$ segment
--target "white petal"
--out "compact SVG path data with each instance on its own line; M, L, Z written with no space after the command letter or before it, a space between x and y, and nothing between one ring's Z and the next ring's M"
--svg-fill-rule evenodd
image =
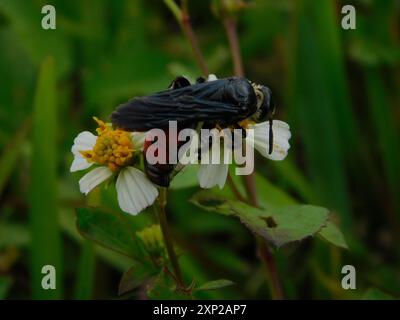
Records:
M273 132L273 150L271 154L269 154L269 122L265 122L250 126L249 125L249 129L254 129L248 131L247 139L253 140L254 146L262 155L272 160L279 161L284 159L287 155L288 151L290 147L289 140L291 136L290 128L288 124L282 121L274 120L272 128Z
M123 211L133 215L137 214L147 207L153 204L158 195L158 190L149 180L143 172L138 169L131 167L127 167L120 172L117 181L116 186L118 197L119 206Z
M88 131L83 131L74 139L74 143L71 150L74 155L74 159L71 165L70 170L72 172L83 170L89 168L92 164L87 161L82 155L79 151L85 151L93 149L93 148L96 143L97 137Z
M228 170L228 164L220 163L222 164L201 164L198 173L198 178L200 186L207 189L218 185L221 190L225 184L227 178Z
M78 154L74 156L74 159L72 163L70 168L70 172L74 172L82 170L84 170L90 167L93 163L88 162L84 157L79 154Z
M204 140L201 135L202 145L206 147L206 151L201 150L201 161L204 163L201 163L198 173L198 179L199 183L202 188L211 188L218 185L221 190L224 186L227 178L229 165L232 161L232 147L227 146L219 141L213 141L213 142L210 148L209 145L208 139ZM204 161L209 161L209 163L205 163Z
M213 139L210 147L209 136L201 134L200 137L200 152L203 165L207 163L203 162L208 158L208 163L213 163L217 164L222 163L232 163L232 147L231 143L236 143L236 140L230 141L229 145L224 143L225 141L224 139L220 140L220 139L215 140ZM198 144L197 140L195 144ZM219 153L219 158L217 157ZM241 147L241 142L240 145Z
M113 172L107 167L102 166L104 167L99 167L92 170L82 177L79 182L80 187L80 191L86 195L93 189L101 183L103 182L112 176Z
M209 74L207 80L208 81L213 81L218 80L218 79L215 74Z
M145 140L147 132L132 132L131 135L132 143L135 150L143 150Z
M74 143L71 150L74 155L80 154L80 151L85 151L93 149L95 145L97 140L97 136L96 136L90 132L86 131L82 132L74 139Z

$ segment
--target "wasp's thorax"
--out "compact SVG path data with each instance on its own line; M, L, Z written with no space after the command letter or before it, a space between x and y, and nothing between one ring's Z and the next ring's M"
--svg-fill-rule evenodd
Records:
M251 119L257 123L263 122L271 118L274 112L274 105L272 97L272 92L268 87L261 85L256 84L252 84L256 95L257 101L257 108L256 112L252 115Z

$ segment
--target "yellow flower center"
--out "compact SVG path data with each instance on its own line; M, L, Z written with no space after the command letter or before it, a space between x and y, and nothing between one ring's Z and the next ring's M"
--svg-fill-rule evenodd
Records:
M131 159L132 158L134 149L130 133L119 129L114 129L108 124L94 117L94 120L98 123L98 128L96 129L98 136L96 143L92 150L82 151L81 153L87 161L102 165L107 165L111 171L117 171L122 167L126 166Z

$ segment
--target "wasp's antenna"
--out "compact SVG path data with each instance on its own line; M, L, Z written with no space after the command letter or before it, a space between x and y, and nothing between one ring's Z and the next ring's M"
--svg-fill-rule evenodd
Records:
M273 129L272 131L273 120L271 117L269 120L269 154L271 154L273 150Z

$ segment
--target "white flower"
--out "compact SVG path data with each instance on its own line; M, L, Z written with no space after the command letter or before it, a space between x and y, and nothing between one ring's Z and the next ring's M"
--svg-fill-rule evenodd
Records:
M210 148L209 143L209 138L205 139L205 137L201 137L201 161L198 173L198 180L201 188L208 189L218 185L221 190L224 186L228 174L229 164L232 158L232 149L228 147L224 149L224 145L218 138L218 142L213 140L213 142ZM224 136L223 132L220 132L222 137Z
M74 140L74 144L71 150L74 156L74 159L71 166L70 171L75 172L80 170L84 170L90 167L93 163L88 162L83 156L80 151L84 151L93 149L93 148L96 143L97 137L90 132L84 131L79 134Z
M201 164L198 173L198 180L201 188L207 188L205 189L211 188L218 185L221 190L224 185L227 178L228 172L229 164L222 162L223 158L221 154L220 159L220 163L218 164L208 163L210 164ZM208 74L207 82L218 80L215 74ZM212 157L212 149L211 152L206 152L208 153L202 155L202 157ZM202 144L206 143L205 141L201 141ZM215 146L213 145L211 149Z
M198 180L201 188L208 189L218 185L221 190L224 186L227 178L229 165L224 163L219 164L201 164L198 173Z
M200 186L205 189L208 189L218 185L221 190L224 187L226 179L228 175L229 161L232 157L231 148L224 148L222 143L213 143L207 152L202 153L201 156L202 162L200 163L200 167L197 176ZM217 155L216 152L219 152L219 156L217 161L213 160L213 155ZM204 159L208 159L208 163L204 163ZM202 141L202 146L204 143L208 143L208 141ZM217 151L218 147L221 150Z
M272 153L269 155L269 129L270 125L269 121L256 124L249 124L246 131L247 133L246 140L266 158L276 161L281 161L286 157L290 147L289 142L291 135L290 128L288 124L282 121L277 120L273 120L272 130L273 132L273 146ZM229 164L221 162L218 164L213 163L207 164L200 164L200 168L198 172L198 179L199 183L202 188L211 188L218 185L222 189L227 179ZM232 156L232 152L229 153L230 148L226 148L228 157ZM225 149L221 147L221 151ZM213 145L211 149L215 146Z
M254 129L252 130L247 130L247 135L246 139L254 143L254 147L265 157L272 160L276 161L280 161L284 159L287 155L288 151L290 147L289 140L291 136L290 128L288 124L282 121L278 120L273 120L272 128L273 134L273 146L271 154L269 154L269 131L270 125L268 121L256 124L252 124L248 126L248 129Z
M132 166L132 159L135 152L141 152L144 143L145 133L129 133L120 129L114 130L108 125L101 121L94 119L99 123L98 136L86 131L80 133L75 139L71 150L74 156L70 171L73 172L80 170L84 170L90 167L94 164L98 166L90 171L79 180L80 191L86 195L92 190L100 184L115 175L117 175L116 187L119 205L122 210L130 214L135 215L147 207L153 204L158 195L158 190L149 180L143 172Z

